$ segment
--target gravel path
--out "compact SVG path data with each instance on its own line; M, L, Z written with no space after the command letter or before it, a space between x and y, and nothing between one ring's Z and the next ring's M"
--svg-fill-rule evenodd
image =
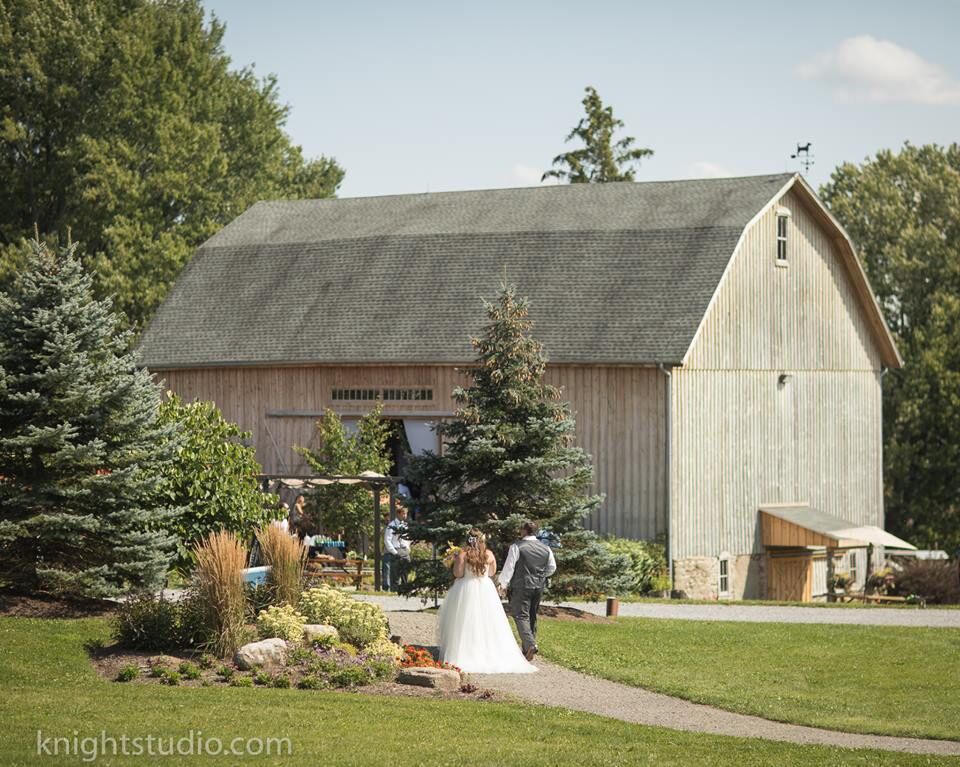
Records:
M960 610L908 608L829 608L749 605L742 605L733 602L704 605L692 604L675 604L621 603L620 616L688 620L835 624L859 625L949 627L960 628ZM421 610L425 605L420 600L389 596L355 595L360 599L376 602L386 611ZM577 602L564 602L560 605L599 615L605 615L605 605L601 603ZM426 606L434 605L431 599Z
M473 683L535 703L562 707L635 723L681 730L742 737L753 737L802 744L814 744L850 748L866 748L923 754L960 755L960 742L854 734L776 722L757 717L739 714L578 673L538 658L535 662L541 672L534 675L470 675ZM408 610L388 613L392 633L399 635L404 642L431 646L435 641L435 614ZM811 609L818 613L828 611Z

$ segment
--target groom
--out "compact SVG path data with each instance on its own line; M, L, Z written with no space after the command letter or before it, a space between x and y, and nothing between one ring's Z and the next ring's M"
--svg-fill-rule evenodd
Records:
M506 588L509 594L509 607L521 639L523 653L528 662L538 651L536 640L537 612L541 600L546 579L556 571L556 564L552 549L535 538L539 527L532 521L525 521L521 527L521 539L511 545L498 579L501 596Z

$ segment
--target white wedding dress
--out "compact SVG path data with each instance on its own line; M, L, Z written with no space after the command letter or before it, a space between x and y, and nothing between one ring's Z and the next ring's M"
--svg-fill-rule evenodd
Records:
M509 673L532 673L538 670L525 659L513 636L498 593L492 579L486 575L478 575L468 566L462 578L456 579L444 600L438 615L438 640L441 660L459 667L463 672L482 674Z

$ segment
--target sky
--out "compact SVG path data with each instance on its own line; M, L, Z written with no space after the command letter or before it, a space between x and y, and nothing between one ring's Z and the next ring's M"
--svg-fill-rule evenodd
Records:
M576 145L563 140L582 115L583 88L593 86L625 126L621 133L654 150L637 173L637 181L773 173L802 170L791 156L799 142L812 144L808 181L819 187L842 162L860 163L880 150L904 145L960 142L960 0L756 2L603 2L503 2L492 0L430 2L207 0L204 6L226 25L224 46L235 67L252 66L259 75L276 74L281 101L291 107L286 130L308 157L333 156L347 172L338 196L347 197L536 185L554 156Z

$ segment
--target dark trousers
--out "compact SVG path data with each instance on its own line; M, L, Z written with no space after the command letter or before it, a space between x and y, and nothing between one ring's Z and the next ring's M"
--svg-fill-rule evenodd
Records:
M407 580L407 574L409 567L409 561L394 554L387 553L382 556L382 590L396 592L399 586L405 584Z
M509 606L521 640L523 652L526 653L530 647L536 646L537 614L543 591L542 589L528 589L522 587L518 588L511 588Z

